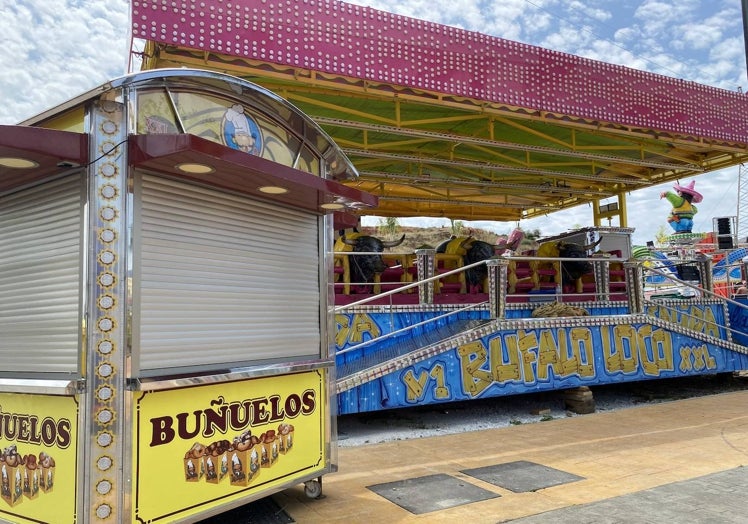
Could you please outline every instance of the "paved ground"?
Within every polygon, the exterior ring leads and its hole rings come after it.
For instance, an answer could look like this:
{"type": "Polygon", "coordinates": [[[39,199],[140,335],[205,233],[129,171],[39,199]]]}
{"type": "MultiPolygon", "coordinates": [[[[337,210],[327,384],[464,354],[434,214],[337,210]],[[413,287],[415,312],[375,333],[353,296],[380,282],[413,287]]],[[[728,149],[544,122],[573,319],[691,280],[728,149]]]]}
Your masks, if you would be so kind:
{"type": "Polygon", "coordinates": [[[748,491],[748,468],[741,467],[714,474],[674,483],[626,495],[579,506],[572,506],[510,521],[515,524],[588,524],[621,523],[661,524],[665,522],[683,524],[742,524],[748,521],[748,499],[745,495],[748,491]]]}
{"type": "Polygon", "coordinates": [[[409,523],[414,522],[527,523],[726,523],[748,522],[748,451],[748,392],[744,391],[675,401],[533,424],[339,449],[339,472],[323,477],[323,499],[311,500],[304,495],[301,485],[275,495],[273,500],[293,521],[301,523],[409,523]]]}

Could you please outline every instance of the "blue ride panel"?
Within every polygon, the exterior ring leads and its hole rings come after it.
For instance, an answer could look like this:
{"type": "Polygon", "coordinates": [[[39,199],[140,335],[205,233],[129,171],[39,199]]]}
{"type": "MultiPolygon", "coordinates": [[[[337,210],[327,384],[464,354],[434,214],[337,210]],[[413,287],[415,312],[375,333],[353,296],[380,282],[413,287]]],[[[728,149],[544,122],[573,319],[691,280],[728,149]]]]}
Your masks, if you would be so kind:
{"type": "MultiPolygon", "coordinates": [[[[437,330],[449,324],[467,320],[489,319],[488,310],[476,310],[457,313],[435,320],[445,315],[443,311],[430,311],[382,313],[357,313],[336,315],[336,366],[339,372],[361,363],[382,361],[396,352],[399,347],[408,344],[418,344],[419,340],[426,339],[429,333],[437,330]],[[366,342],[404,329],[404,332],[367,345],[366,342]],[[407,330],[408,326],[417,326],[407,330]]],[[[385,409],[399,406],[390,404],[389,391],[380,378],[366,383],[351,390],[337,394],[339,414],[354,413],[385,409]]]]}
{"type": "Polygon", "coordinates": [[[728,309],[733,341],[744,346],[748,346],[748,308],[748,298],[737,297],[733,299],[744,306],[742,307],[734,304],[728,303],[728,309]]]}
{"type": "Polygon", "coordinates": [[[748,255],[748,250],[745,248],[739,248],[729,252],[725,258],[723,258],[714,264],[713,269],[713,279],[717,282],[727,281],[729,272],[729,280],[734,281],[739,281],[742,279],[741,264],[742,260],[748,255]]]}
{"type": "MultiPolygon", "coordinates": [[[[489,334],[471,342],[447,350],[401,369],[397,369],[338,395],[338,412],[343,414],[562,389],[611,383],[729,372],[748,368],[748,357],[702,341],[682,333],[646,323],[626,323],[623,316],[620,323],[506,330],[489,334]]],[[[717,326],[725,324],[725,307],[717,304],[684,303],[650,308],[646,314],[677,324],[685,329],[726,340],[726,330],[717,326]]],[[[381,331],[436,316],[430,313],[407,313],[408,319],[396,319],[399,314],[366,314],[365,322],[381,331]]],[[[612,307],[589,311],[595,316],[624,315],[626,308],[612,307]]],[[[372,345],[361,348],[357,358],[376,357],[383,349],[372,345]]],[[[528,312],[514,310],[506,312],[508,317],[527,318],[528,312]]]]}

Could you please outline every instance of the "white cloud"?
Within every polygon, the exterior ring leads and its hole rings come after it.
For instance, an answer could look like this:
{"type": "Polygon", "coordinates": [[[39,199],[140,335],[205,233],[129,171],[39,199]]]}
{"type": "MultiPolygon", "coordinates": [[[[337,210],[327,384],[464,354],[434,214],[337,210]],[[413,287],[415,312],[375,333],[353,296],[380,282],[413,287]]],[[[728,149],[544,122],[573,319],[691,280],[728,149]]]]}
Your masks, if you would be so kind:
{"type": "Polygon", "coordinates": [[[0,56],[0,92],[5,102],[0,110],[0,123],[11,124],[20,121],[68,99],[125,72],[128,51],[129,3],[125,0],[100,0],[93,2],[54,0],[0,0],[0,10],[2,14],[3,52],[0,56]]]}
{"type": "Polygon", "coordinates": [[[700,0],[671,0],[667,1],[659,0],[643,1],[634,13],[634,17],[640,21],[648,34],[658,33],[665,36],[671,34],[675,27],[684,21],[693,18],[695,12],[698,12],[700,0]]]}
{"type": "Polygon", "coordinates": [[[575,14],[575,18],[578,18],[583,21],[585,19],[591,19],[601,23],[606,23],[613,19],[613,14],[610,10],[603,9],[597,6],[590,6],[588,2],[574,1],[569,3],[569,9],[575,14]]]}

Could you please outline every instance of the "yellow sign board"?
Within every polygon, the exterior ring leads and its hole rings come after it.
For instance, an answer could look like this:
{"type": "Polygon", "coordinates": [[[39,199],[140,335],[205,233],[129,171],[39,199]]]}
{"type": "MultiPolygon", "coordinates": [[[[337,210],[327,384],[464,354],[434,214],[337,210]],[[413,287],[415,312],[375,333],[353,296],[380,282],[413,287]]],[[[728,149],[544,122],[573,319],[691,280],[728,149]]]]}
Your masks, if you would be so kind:
{"type": "Polygon", "coordinates": [[[262,492],[301,478],[310,478],[327,467],[326,446],[326,404],[325,369],[307,372],[161,391],[136,393],[134,398],[133,521],[144,522],[187,517],[244,498],[248,500],[262,492]]]}
{"type": "Polygon", "coordinates": [[[0,393],[0,519],[4,522],[71,523],[76,522],[76,491],[79,484],[77,455],[78,433],[78,403],[76,397],[11,393],[0,393]]]}

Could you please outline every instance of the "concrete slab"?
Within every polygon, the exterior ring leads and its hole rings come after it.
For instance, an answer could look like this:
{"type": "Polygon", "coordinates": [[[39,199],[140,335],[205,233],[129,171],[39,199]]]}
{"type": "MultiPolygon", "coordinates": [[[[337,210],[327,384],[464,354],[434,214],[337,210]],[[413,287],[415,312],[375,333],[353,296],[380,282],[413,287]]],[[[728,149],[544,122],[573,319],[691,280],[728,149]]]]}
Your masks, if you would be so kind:
{"type": "Polygon", "coordinates": [[[584,505],[572,506],[512,520],[512,524],[569,524],[594,523],[659,524],[665,522],[676,522],[680,524],[743,524],[748,514],[748,499],[743,495],[748,488],[748,468],[740,467],[714,474],[662,486],[584,505]]]}
{"type": "Polygon", "coordinates": [[[515,493],[533,492],[542,489],[585,479],[583,477],[528,461],[516,461],[507,463],[463,470],[461,472],[486,482],[509,490],[515,493]]]}
{"type": "Polygon", "coordinates": [[[366,487],[372,491],[414,514],[428,513],[462,505],[499,497],[500,495],[491,492],[449,475],[443,474],[436,474],[427,476],[368,486],[366,487]]]}

